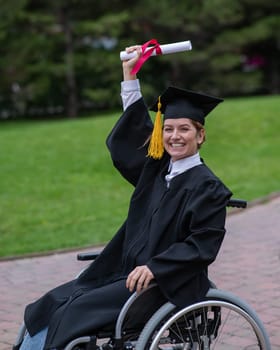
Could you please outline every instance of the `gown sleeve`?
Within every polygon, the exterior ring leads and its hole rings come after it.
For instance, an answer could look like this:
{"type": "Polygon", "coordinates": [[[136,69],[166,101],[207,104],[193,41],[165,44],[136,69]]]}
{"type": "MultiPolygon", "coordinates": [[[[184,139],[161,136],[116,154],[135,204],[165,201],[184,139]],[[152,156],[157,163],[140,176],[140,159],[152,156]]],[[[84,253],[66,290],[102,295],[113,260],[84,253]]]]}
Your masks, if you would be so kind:
{"type": "Polygon", "coordinates": [[[95,287],[108,283],[118,277],[122,274],[122,256],[123,242],[125,234],[126,223],[125,221],[121,227],[95,260],[89,265],[77,279],[77,284],[83,285],[85,282],[85,284],[89,281],[94,281],[95,287]]]}
{"type": "Polygon", "coordinates": [[[201,300],[206,294],[210,284],[207,275],[207,267],[215,260],[223,240],[225,231],[226,204],[232,193],[219,181],[212,180],[203,184],[193,191],[189,199],[186,203],[186,207],[184,211],[185,220],[185,238],[173,244],[166,250],[158,255],[151,258],[147,264],[155,276],[156,281],[167,298],[175,304],[181,306],[201,300]]]}
{"type": "Polygon", "coordinates": [[[143,98],[140,98],[126,109],[110,133],[106,141],[107,146],[110,152],[112,160],[114,165],[126,180],[130,182],[132,185],[136,186],[145,162],[147,153],[147,145],[145,144],[149,137],[152,131],[153,125],[143,98]]]}

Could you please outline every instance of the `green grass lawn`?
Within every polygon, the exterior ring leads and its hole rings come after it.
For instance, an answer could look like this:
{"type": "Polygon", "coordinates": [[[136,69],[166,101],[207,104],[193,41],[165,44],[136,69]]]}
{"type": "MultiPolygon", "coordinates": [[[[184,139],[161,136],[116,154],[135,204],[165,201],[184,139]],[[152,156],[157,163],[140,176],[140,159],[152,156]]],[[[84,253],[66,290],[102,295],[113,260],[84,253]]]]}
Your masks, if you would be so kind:
{"type": "MultiPolygon", "coordinates": [[[[12,122],[0,124],[0,257],[11,256],[57,249],[88,246],[107,242],[125,218],[132,187],[124,181],[113,167],[105,143],[106,136],[119,116],[117,113],[93,118],[42,122],[12,122]]],[[[259,198],[280,190],[280,167],[279,158],[280,140],[279,136],[280,124],[280,96],[259,97],[230,99],[223,103],[207,119],[207,140],[200,152],[205,161],[228,186],[234,193],[235,197],[251,200],[259,198]]]]}

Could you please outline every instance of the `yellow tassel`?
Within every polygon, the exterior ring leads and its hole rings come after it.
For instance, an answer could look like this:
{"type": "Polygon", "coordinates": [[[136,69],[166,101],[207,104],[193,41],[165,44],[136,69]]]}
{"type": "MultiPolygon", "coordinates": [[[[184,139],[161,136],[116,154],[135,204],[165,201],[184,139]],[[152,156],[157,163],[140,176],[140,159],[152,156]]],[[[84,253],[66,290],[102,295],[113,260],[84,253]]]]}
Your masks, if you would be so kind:
{"type": "Polygon", "coordinates": [[[162,123],[161,114],[161,107],[160,96],[158,99],[158,110],[156,114],[153,131],[151,137],[148,150],[148,156],[153,158],[156,159],[161,159],[163,155],[164,151],[163,140],[162,123]]]}

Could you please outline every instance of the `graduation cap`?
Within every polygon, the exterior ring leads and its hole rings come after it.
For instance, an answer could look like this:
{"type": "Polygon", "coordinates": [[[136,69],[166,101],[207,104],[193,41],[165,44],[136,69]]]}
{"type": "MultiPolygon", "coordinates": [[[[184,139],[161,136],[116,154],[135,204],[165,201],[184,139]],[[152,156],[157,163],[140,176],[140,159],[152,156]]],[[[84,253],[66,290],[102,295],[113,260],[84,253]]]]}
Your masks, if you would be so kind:
{"type": "Polygon", "coordinates": [[[201,93],[196,92],[189,90],[185,90],[171,86],[170,85],[150,108],[150,110],[157,112],[155,120],[154,127],[149,146],[148,155],[149,156],[155,159],[161,159],[164,150],[163,146],[162,127],[161,114],[164,113],[164,119],[188,118],[200,122],[203,126],[205,122],[205,118],[223,99],[201,93]]]}

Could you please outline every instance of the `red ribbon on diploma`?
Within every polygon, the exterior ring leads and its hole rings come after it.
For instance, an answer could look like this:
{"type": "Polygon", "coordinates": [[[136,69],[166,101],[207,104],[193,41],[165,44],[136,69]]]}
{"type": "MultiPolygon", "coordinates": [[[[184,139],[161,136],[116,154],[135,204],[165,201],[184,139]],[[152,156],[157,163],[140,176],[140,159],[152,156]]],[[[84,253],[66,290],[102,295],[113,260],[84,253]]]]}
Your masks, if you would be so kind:
{"type": "Polygon", "coordinates": [[[142,50],[142,55],[136,63],[131,72],[131,74],[137,74],[141,68],[142,66],[148,59],[152,54],[155,51],[157,55],[161,55],[162,53],[162,51],[159,44],[156,39],[152,39],[145,43],[141,46],[142,50]],[[150,45],[154,45],[148,49],[147,49],[150,45]]]}

